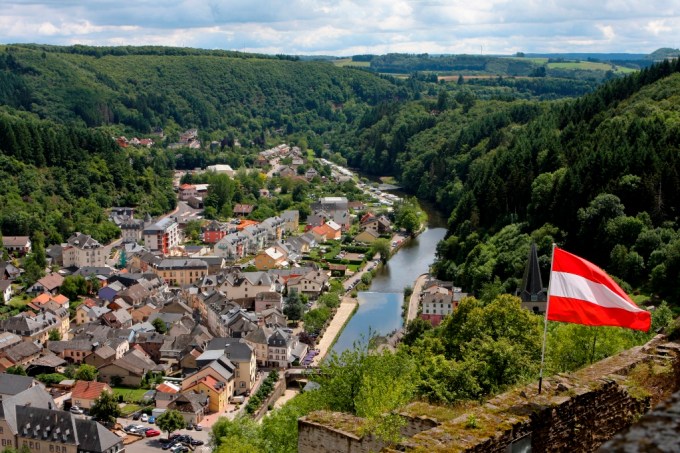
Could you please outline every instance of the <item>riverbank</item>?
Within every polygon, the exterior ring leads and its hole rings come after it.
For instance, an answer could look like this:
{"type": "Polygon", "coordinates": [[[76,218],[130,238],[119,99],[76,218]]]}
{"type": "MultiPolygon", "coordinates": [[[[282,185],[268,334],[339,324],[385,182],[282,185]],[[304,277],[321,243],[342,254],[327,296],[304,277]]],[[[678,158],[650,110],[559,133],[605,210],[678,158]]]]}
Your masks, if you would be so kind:
{"type": "Polygon", "coordinates": [[[312,366],[318,366],[323,360],[331,349],[342,331],[351,318],[358,306],[358,300],[347,296],[342,298],[341,303],[319,342],[316,347],[319,351],[312,362],[312,366]]]}

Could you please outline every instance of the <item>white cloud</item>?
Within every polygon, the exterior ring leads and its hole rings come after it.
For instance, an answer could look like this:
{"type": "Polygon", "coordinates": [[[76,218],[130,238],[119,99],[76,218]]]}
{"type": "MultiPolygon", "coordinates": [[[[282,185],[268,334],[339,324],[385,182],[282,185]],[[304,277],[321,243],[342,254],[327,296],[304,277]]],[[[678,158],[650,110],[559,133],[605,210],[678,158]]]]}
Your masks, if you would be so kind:
{"type": "Polygon", "coordinates": [[[606,52],[650,52],[659,47],[678,46],[673,30],[680,28],[680,0],[552,0],[547,2],[536,0],[295,0],[116,0],[2,0],[3,13],[0,17],[0,42],[40,42],[58,44],[82,43],[95,45],[142,44],[196,46],[211,48],[242,49],[259,52],[350,55],[356,53],[408,52],[450,53],[478,53],[482,45],[485,53],[577,51],[606,52]]]}

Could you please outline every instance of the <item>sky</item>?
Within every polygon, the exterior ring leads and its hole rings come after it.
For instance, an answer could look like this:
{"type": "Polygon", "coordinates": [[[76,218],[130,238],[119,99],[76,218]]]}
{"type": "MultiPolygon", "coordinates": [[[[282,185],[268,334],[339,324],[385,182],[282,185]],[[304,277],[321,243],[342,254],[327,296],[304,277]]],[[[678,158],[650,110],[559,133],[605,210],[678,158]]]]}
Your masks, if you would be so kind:
{"type": "Polygon", "coordinates": [[[23,43],[105,45],[156,45],[235,50],[272,54],[329,55],[382,54],[392,52],[425,53],[512,54],[519,51],[530,53],[565,52],[609,52],[650,53],[659,47],[680,47],[680,0],[314,0],[0,0],[0,43],[23,43]]]}

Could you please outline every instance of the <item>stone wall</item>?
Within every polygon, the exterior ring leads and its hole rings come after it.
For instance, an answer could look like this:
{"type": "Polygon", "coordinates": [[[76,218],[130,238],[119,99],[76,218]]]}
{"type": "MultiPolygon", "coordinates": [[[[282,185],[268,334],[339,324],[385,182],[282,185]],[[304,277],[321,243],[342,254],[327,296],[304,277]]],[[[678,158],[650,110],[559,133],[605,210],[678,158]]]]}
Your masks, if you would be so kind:
{"type": "Polygon", "coordinates": [[[532,452],[593,452],[618,432],[627,428],[653,407],[680,388],[680,344],[667,342],[664,336],[658,336],[645,345],[629,350],[573,373],[557,375],[545,380],[542,394],[538,395],[536,383],[494,397],[483,405],[458,410],[417,403],[405,409],[406,424],[403,431],[405,439],[393,449],[387,448],[369,436],[361,437],[360,430],[346,429],[352,426],[361,426],[361,419],[346,421],[347,414],[325,413],[323,417],[306,417],[299,421],[299,452],[355,452],[382,451],[386,452],[409,451],[433,452],[437,451],[481,453],[492,452],[506,452],[514,444],[531,445],[532,452]]]}

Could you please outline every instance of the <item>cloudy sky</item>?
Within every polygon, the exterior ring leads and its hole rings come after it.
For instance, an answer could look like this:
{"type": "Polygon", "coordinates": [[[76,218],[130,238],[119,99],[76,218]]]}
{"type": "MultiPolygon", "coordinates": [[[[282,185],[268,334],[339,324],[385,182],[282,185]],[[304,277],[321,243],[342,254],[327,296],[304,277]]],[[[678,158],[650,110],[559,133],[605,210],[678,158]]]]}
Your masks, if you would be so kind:
{"type": "Polygon", "coordinates": [[[680,47],[680,0],[332,0],[11,0],[0,0],[0,43],[32,42],[53,44],[122,45],[159,45],[240,50],[268,53],[346,55],[366,53],[408,52],[423,53],[484,53],[507,54],[517,52],[615,52],[648,53],[660,47],[680,47]]]}

